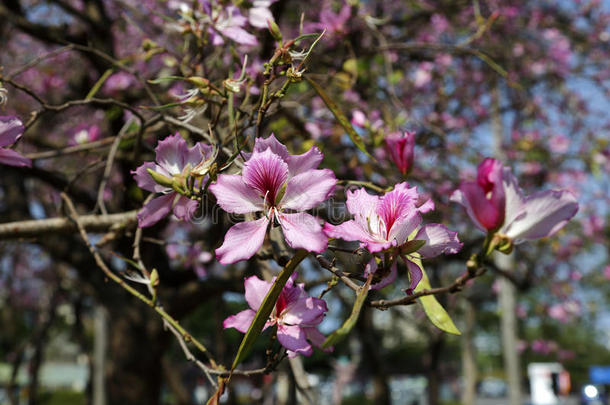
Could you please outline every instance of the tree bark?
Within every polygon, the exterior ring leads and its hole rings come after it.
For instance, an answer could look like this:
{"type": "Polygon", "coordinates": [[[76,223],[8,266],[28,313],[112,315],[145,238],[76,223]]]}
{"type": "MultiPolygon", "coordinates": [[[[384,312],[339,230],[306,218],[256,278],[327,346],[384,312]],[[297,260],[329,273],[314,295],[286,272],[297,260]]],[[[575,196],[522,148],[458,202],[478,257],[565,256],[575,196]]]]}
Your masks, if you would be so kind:
{"type": "MultiPolygon", "coordinates": [[[[499,305],[501,309],[501,330],[504,366],[508,384],[509,402],[510,405],[521,405],[521,375],[519,357],[517,349],[517,336],[515,288],[511,281],[505,278],[500,278],[500,284],[499,305]]],[[[494,258],[497,266],[506,271],[512,271],[514,268],[514,257],[496,253],[494,258]]]]}
{"type": "Polygon", "coordinates": [[[476,392],[477,371],[476,360],[476,354],[474,344],[474,329],[476,322],[476,310],[471,300],[466,297],[462,300],[464,307],[464,326],[462,330],[461,342],[462,350],[462,363],[463,389],[461,398],[462,404],[474,404],[476,392]]]}
{"type": "Polygon", "coordinates": [[[106,405],[105,375],[105,359],[107,354],[108,332],[108,319],[106,310],[102,306],[98,305],[94,311],[94,337],[92,377],[92,405],[106,405]]]}

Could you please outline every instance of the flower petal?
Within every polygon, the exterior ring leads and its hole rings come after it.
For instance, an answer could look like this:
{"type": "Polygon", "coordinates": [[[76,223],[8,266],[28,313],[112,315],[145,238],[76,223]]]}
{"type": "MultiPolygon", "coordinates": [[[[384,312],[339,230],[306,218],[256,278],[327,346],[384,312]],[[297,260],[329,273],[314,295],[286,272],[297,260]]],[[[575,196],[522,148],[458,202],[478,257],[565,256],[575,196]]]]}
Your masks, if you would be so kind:
{"type": "Polygon", "coordinates": [[[360,225],[353,220],[349,220],[338,225],[334,225],[329,223],[325,223],[323,228],[324,232],[328,237],[335,238],[339,238],[348,241],[360,241],[366,243],[375,242],[371,235],[364,230],[360,225]]]}
{"type": "Polygon", "coordinates": [[[151,226],[155,224],[170,213],[176,193],[171,193],[153,199],[145,205],[137,214],[138,220],[138,226],[142,228],[151,226]]]}
{"type": "Polygon", "coordinates": [[[220,30],[222,34],[234,41],[240,44],[248,46],[254,46],[258,44],[257,38],[242,28],[237,26],[229,27],[220,30]]]}
{"type": "Polygon", "coordinates": [[[25,128],[22,122],[18,117],[14,116],[0,116],[0,147],[11,145],[17,141],[21,136],[25,129],[25,128]]]}
{"type": "MultiPolygon", "coordinates": [[[[302,329],[305,333],[308,340],[315,346],[321,349],[324,342],[325,342],[326,338],[317,328],[313,327],[307,327],[302,329]]],[[[331,352],[334,350],[334,346],[331,346],[322,350],[325,352],[331,352]]]]}
{"type": "Polygon", "coordinates": [[[223,329],[234,328],[243,333],[247,332],[255,316],[256,312],[252,309],[248,309],[235,314],[228,317],[224,320],[223,325],[223,329]]]}
{"type": "MultiPolygon", "coordinates": [[[[390,272],[383,277],[380,281],[374,284],[371,284],[370,289],[373,290],[379,290],[390,284],[396,280],[397,274],[397,268],[396,263],[393,263],[390,269],[390,272]]],[[[376,273],[378,269],[378,265],[374,257],[369,262],[365,267],[364,274],[365,277],[368,277],[370,273],[376,273]]]]}
{"type": "Polygon", "coordinates": [[[307,341],[305,332],[298,326],[279,325],[277,331],[277,337],[280,344],[289,350],[289,357],[294,357],[298,354],[309,356],[313,353],[313,349],[307,341]]]}
{"type": "Polygon", "coordinates": [[[282,213],[280,216],[282,230],[285,238],[289,246],[295,249],[304,249],[308,251],[320,253],[327,249],[328,240],[316,218],[309,214],[305,213],[300,213],[288,214],[282,213]]]}
{"type": "Polygon", "coordinates": [[[319,149],[315,145],[308,151],[300,155],[290,155],[287,160],[291,176],[296,176],[307,171],[315,169],[319,166],[323,159],[323,155],[319,149]]]}
{"type": "Polygon", "coordinates": [[[501,229],[505,230],[510,225],[521,212],[525,201],[525,198],[516,178],[508,167],[505,167],[503,171],[503,186],[506,200],[505,205],[505,220],[504,225],[501,229]]]}
{"type": "Polygon", "coordinates": [[[497,194],[502,194],[500,198],[487,199],[485,191],[477,182],[463,182],[460,186],[461,194],[454,193],[452,200],[462,203],[466,208],[469,215],[475,224],[485,231],[495,229],[504,222],[505,206],[504,192],[497,194]],[[457,200],[460,198],[468,203],[466,204],[457,200]]]}
{"type": "Polygon", "coordinates": [[[198,207],[198,202],[189,198],[184,196],[180,196],[174,205],[173,210],[174,215],[179,219],[185,221],[189,221],[194,218],[196,211],[198,207]]]}
{"type": "Polygon", "coordinates": [[[350,213],[354,216],[354,220],[366,230],[368,227],[368,219],[374,215],[377,206],[379,202],[379,197],[368,193],[362,188],[357,190],[347,192],[346,205],[350,213]]]}
{"type": "Polygon", "coordinates": [[[310,170],[293,177],[288,181],[285,194],[281,202],[281,206],[285,208],[303,211],[311,209],[328,199],[334,190],[337,180],[332,170],[326,169],[320,170],[310,170]]]}
{"type": "Polygon", "coordinates": [[[159,173],[167,177],[171,177],[166,171],[157,165],[153,162],[145,162],[134,171],[130,172],[133,174],[139,188],[149,191],[154,192],[163,192],[165,193],[171,191],[171,189],[156,183],[148,171],[150,169],[159,173]]]}
{"type": "Polygon", "coordinates": [[[274,21],[273,16],[269,9],[267,7],[261,6],[257,7],[256,5],[250,9],[248,17],[250,25],[251,25],[257,28],[267,28],[267,20],[274,21]]]}
{"type": "Polygon", "coordinates": [[[218,204],[224,210],[231,213],[243,214],[253,212],[261,211],[263,208],[263,201],[257,192],[253,189],[245,184],[240,175],[230,175],[222,174],[218,176],[217,182],[209,187],[210,191],[215,195],[218,204]]]}
{"type": "Polygon", "coordinates": [[[188,152],[188,147],[186,141],[181,137],[179,133],[174,134],[176,135],[169,136],[159,142],[155,149],[156,155],[156,162],[165,170],[172,175],[180,174],[186,163],[188,152]]]}
{"type": "Polygon", "coordinates": [[[309,297],[305,295],[294,301],[288,304],[281,315],[282,322],[293,325],[312,326],[318,325],[323,319],[325,314],[328,310],[326,303],[324,300],[312,297],[309,297]]]}
{"type": "Polygon", "coordinates": [[[422,220],[421,216],[418,210],[413,206],[412,211],[406,213],[395,221],[391,228],[387,239],[390,241],[396,241],[396,246],[400,246],[406,242],[408,238],[417,228],[421,224],[422,220]]]}
{"type": "Polygon", "coordinates": [[[244,283],[245,289],[245,298],[251,309],[257,312],[264,298],[271,288],[272,283],[260,279],[256,276],[252,276],[245,279],[244,283]]]}
{"type": "Polygon", "coordinates": [[[258,192],[261,197],[266,198],[269,203],[274,204],[277,196],[280,190],[288,178],[288,167],[287,163],[270,149],[260,152],[254,152],[251,157],[244,165],[242,172],[242,178],[244,183],[258,192]]]}
{"type": "Polygon", "coordinates": [[[231,227],[227,232],[222,246],[215,251],[218,261],[223,264],[231,264],[243,260],[248,259],[256,253],[263,243],[269,221],[265,216],[257,220],[242,222],[231,227]]]}
{"type": "Polygon", "coordinates": [[[0,164],[8,165],[12,166],[21,167],[32,167],[32,160],[24,156],[13,150],[9,149],[0,148],[0,164]]]}
{"type": "Polygon", "coordinates": [[[461,205],[465,208],[468,215],[476,227],[484,232],[488,231],[482,226],[474,212],[473,206],[471,205],[470,200],[468,200],[462,190],[458,189],[451,194],[450,201],[455,202],[461,205]]]}
{"type": "Polygon", "coordinates": [[[184,166],[190,164],[191,168],[193,168],[199,164],[203,160],[207,160],[205,159],[213,154],[211,153],[212,147],[209,145],[205,145],[201,143],[197,143],[192,147],[186,149],[185,157],[184,162],[184,166]]]}
{"type": "Polygon", "coordinates": [[[406,292],[409,295],[411,295],[423,277],[423,273],[420,267],[416,264],[404,257],[403,258],[407,266],[410,280],[410,285],[406,292]]]}
{"type": "MultiPolygon", "coordinates": [[[[286,162],[288,162],[290,154],[286,146],[279,142],[272,132],[272,134],[266,138],[256,138],[254,147],[252,152],[263,152],[268,149],[271,149],[272,152],[277,155],[281,158],[286,162]]],[[[266,22],[265,25],[266,28],[266,22]]]]}
{"type": "Polygon", "coordinates": [[[457,236],[457,232],[450,231],[446,226],[439,224],[429,224],[422,227],[418,232],[414,239],[417,240],[422,240],[426,242],[418,251],[423,258],[428,258],[437,256],[441,254],[455,254],[462,248],[463,244],[459,240],[457,236]]]}
{"type": "Polygon", "coordinates": [[[561,191],[548,190],[536,193],[526,198],[520,212],[511,223],[506,226],[505,234],[517,243],[527,240],[532,240],[550,236],[562,228],[578,211],[578,204],[574,195],[570,192],[565,190],[561,191]]]}

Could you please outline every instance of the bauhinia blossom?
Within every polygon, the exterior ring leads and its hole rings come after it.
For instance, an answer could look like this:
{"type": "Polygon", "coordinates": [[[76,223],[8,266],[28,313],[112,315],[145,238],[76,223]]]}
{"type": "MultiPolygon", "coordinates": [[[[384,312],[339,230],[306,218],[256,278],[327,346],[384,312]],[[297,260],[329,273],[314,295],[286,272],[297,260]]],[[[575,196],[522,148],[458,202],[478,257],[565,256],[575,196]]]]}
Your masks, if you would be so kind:
{"type": "Polygon", "coordinates": [[[32,165],[31,159],[27,158],[12,150],[4,147],[14,144],[22,135],[25,129],[20,119],[14,116],[0,116],[0,164],[22,167],[31,167],[32,165]]]}
{"type": "Polygon", "coordinates": [[[213,148],[209,145],[199,143],[189,149],[186,142],[178,133],[159,142],[155,150],[156,154],[155,162],[146,162],[132,172],[139,187],[152,192],[164,194],[148,202],[138,214],[139,227],[152,226],[167,215],[173,210],[175,216],[183,220],[188,220],[197,207],[198,202],[177,192],[174,186],[186,189],[186,181],[188,177],[195,173],[199,179],[195,181],[195,185],[203,183],[206,179],[201,177],[207,172],[204,168],[209,166],[214,160],[213,148]]]}
{"type": "Polygon", "coordinates": [[[396,132],[388,134],[385,138],[386,145],[386,149],[391,159],[396,165],[403,175],[405,175],[413,168],[415,137],[415,132],[406,131],[405,133],[396,132]]]}
{"type": "MultiPolygon", "coordinates": [[[[288,357],[294,357],[299,354],[309,356],[313,353],[312,344],[320,348],[326,338],[316,327],[323,319],[328,309],[325,301],[321,299],[310,297],[305,290],[303,284],[294,284],[294,275],[288,281],[281,292],[270,316],[264,327],[277,326],[277,338],[281,345],[287,349],[288,357]]],[[[245,279],[245,298],[250,308],[228,317],[223,324],[224,328],[234,328],[243,333],[247,332],[264,298],[272,286],[272,283],[261,280],[254,276],[245,279]]]]}
{"type": "Polygon", "coordinates": [[[256,37],[245,30],[245,26],[248,21],[248,19],[242,15],[239,9],[232,5],[227,6],[221,5],[214,1],[204,0],[200,2],[202,6],[205,14],[201,16],[202,21],[210,24],[208,31],[211,39],[212,45],[217,46],[224,44],[224,40],[222,36],[225,36],[239,44],[250,46],[254,46],[258,44],[256,37]]]}
{"type": "MultiPolygon", "coordinates": [[[[435,204],[430,200],[417,207],[419,195],[415,187],[410,188],[406,182],[395,185],[394,190],[381,197],[369,194],[363,189],[347,192],[347,208],[354,218],[339,225],[325,224],[324,231],[330,237],[343,239],[349,241],[361,241],[361,247],[366,248],[372,253],[387,252],[401,257],[407,266],[411,281],[408,292],[412,291],[422,278],[422,270],[413,260],[419,257],[426,258],[434,257],[442,253],[457,253],[462,246],[457,237],[457,233],[451,231],[443,225],[435,224],[421,225],[422,221],[421,214],[433,209],[435,204]]],[[[396,274],[396,264],[394,260],[386,270],[390,272],[372,288],[381,288],[394,281],[396,274]]],[[[366,272],[377,272],[377,262],[373,258],[367,267],[366,272]]]]}
{"type": "Polygon", "coordinates": [[[504,222],[505,218],[506,195],[503,183],[503,164],[495,159],[487,158],[478,166],[477,182],[467,181],[462,183],[458,191],[453,194],[452,200],[461,203],[465,206],[469,215],[474,221],[476,226],[487,231],[498,229],[504,222]]]}
{"type": "Polygon", "coordinates": [[[552,235],[562,228],[578,211],[578,204],[574,195],[566,190],[551,190],[541,191],[526,197],[518,185],[517,180],[508,167],[503,167],[500,161],[488,158],[479,167],[477,182],[465,182],[453,193],[451,200],[463,205],[476,226],[483,231],[495,231],[499,234],[509,238],[513,243],[517,244],[527,240],[534,240],[552,235]]]}
{"type": "Polygon", "coordinates": [[[259,219],[239,223],[230,228],[225,236],[223,245],[215,251],[218,259],[222,264],[229,264],[252,257],[263,244],[267,229],[270,223],[276,222],[281,226],[286,242],[294,249],[300,248],[314,252],[321,252],[326,249],[328,240],[316,218],[304,211],[311,209],[327,199],[337,183],[333,171],[326,169],[316,169],[324,156],[316,147],[301,155],[290,155],[286,147],[272,135],[265,139],[257,138],[253,152],[245,163],[241,175],[220,174],[217,182],[210,186],[210,190],[216,197],[218,203],[226,212],[239,214],[262,213],[259,219]]]}

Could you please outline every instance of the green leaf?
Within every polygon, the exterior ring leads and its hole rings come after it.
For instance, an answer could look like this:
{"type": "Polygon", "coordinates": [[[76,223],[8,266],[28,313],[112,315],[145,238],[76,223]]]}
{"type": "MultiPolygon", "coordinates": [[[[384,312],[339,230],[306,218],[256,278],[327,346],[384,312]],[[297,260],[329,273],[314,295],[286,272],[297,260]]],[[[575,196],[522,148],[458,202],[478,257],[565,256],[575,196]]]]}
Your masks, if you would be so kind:
{"type": "Polygon", "coordinates": [[[86,96],[84,100],[90,100],[94,97],[105,82],[108,78],[114,71],[113,67],[110,69],[106,70],[94,85],[86,96]]]}
{"type": "MultiPolygon", "coordinates": [[[[428,318],[436,327],[450,334],[461,335],[461,333],[455,325],[449,315],[437,300],[434,295],[421,296],[418,301],[421,303],[428,318]]],[[[422,271],[423,275],[422,279],[413,292],[416,293],[431,288],[430,283],[420,259],[416,257],[410,260],[419,266],[422,271]]],[[[418,256],[416,253],[411,256],[418,256]]]]}
{"type": "Polygon", "coordinates": [[[238,364],[248,355],[254,343],[260,334],[271,313],[282,290],[288,280],[298,265],[309,253],[304,250],[298,250],[292,258],[286,265],[278,276],[262,302],[251,324],[240,345],[236,356],[232,365],[231,372],[235,369],[238,364]]]}
{"type": "Polygon", "coordinates": [[[372,273],[359,291],[351,313],[349,317],[340,328],[334,331],[325,341],[322,346],[324,349],[334,345],[346,337],[356,324],[360,313],[368,293],[372,278],[372,273]]]}
{"type": "Polygon", "coordinates": [[[307,76],[304,76],[307,81],[314,89],[321,98],[340,124],[345,130],[354,144],[364,153],[371,158],[374,159],[368,152],[362,139],[355,130],[348,119],[334,102],[326,93],[319,84],[307,76]]]}

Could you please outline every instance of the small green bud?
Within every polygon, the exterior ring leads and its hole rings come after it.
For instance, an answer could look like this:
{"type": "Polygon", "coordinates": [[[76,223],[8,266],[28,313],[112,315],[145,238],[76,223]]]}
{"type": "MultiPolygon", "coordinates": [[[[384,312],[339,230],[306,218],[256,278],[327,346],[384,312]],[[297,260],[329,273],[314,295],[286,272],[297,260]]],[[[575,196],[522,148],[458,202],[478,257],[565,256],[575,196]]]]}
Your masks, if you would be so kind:
{"type": "Polygon", "coordinates": [[[280,47],[281,46],[282,40],[282,34],[277,24],[274,20],[268,19],[267,22],[268,28],[272,36],[276,41],[280,43],[280,47]]]}
{"type": "Polygon", "coordinates": [[[155,269],[153,269],[150,274],[150,285],[154,288],[156,289],[158,286],[160,282],[159,276],[157,270],[155,269]]]}
{"type": "Polygon", "coordinates": [[[201,77],[193,76],[186,78],[187,82],[188,82],[194,85],[203,92],[207,92],[205,90],[209,89],[210,82],[208,79],[201,77]]]}
{"type": "Polygon", "coordinates": [[[147,171],[151,176],[155,182],[165,187],[173,188],[174,179],[165,176],[147,167],[147,171]]]}

